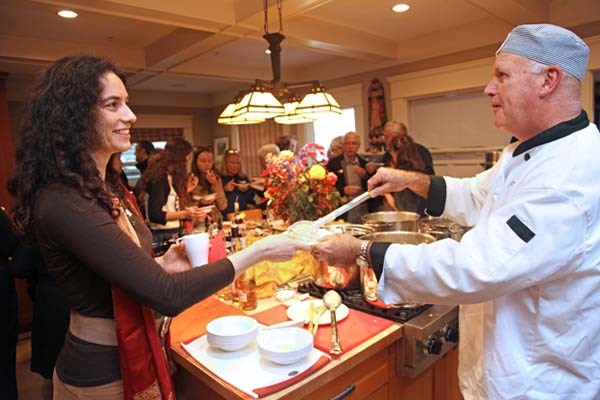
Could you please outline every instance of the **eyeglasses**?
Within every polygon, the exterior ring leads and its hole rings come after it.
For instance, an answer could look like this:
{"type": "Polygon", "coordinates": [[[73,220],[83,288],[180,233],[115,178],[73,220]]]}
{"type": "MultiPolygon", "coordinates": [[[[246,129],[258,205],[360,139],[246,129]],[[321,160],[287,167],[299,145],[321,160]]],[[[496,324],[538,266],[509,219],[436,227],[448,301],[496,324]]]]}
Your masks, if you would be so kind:
{"type": "Polygon", "coordinates": [[[239,150],[233,149],[228,149],[226,152],[226,154],[238,154],[239,152],[239,150]]]}

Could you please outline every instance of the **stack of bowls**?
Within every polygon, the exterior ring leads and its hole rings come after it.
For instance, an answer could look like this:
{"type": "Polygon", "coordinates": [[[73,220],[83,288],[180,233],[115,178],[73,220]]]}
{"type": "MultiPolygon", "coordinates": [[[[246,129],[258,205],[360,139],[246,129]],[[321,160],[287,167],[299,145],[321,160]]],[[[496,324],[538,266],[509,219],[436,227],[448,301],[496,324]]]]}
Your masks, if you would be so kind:
{"type": "Polygon", "coordinates": [[[244,316],[226,316],[212,320],[207,325],[207,340],[210,345],[226,351],[236,351],[245,347],[256,340],[258,329],[258,322],[252,318],[244,316]]]}
{"type": "Polygon", "coordinates": [[[262,331],[258,337],[258,345],[259,353],[265,358],[277,364],[292,364],[299,361],[308,355],[313,350],[313,336],[305,329],[293,327],[281,328],[262,331]]]}

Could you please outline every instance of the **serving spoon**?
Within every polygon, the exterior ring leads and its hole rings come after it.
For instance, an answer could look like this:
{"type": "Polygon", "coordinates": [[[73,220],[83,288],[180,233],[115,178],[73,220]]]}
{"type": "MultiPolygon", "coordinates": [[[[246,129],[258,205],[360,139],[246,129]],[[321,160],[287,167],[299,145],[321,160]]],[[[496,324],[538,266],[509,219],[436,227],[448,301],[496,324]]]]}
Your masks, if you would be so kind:
{"type": "Polygon", "coordinates": [[[370,198],[371,197],[369,192],[365,192],[351,200],[351,201],[341,206],[315,221],[309,221],[305,220],[297,221],[288,228],[288,232],[290,233],[298,239],[307,242],[316,242],[318,236],[319,228],[329,222],[333,221],[338,217],[354,208],[370,198]]]}
{"type": "Polygon", "coordinates": [[[337,327],[336,310],[342,302],[340,295],[334,290],[328,290],[323,296],[323,302],[326,307],[330,310],[331,318],[332,334],[331,341],[330,354],[339,355],[343,353],[342,347],[339,341],[338,331],[337,327]]]}

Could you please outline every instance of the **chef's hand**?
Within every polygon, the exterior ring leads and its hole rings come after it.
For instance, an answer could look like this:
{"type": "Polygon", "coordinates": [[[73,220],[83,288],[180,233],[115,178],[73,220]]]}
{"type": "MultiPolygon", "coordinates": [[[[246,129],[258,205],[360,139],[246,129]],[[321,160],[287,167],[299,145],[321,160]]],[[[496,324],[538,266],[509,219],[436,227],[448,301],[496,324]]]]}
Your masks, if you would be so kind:
{"type": "Polygon", "coordinates": [[[355,265],[357,259],[359,255],[362,241],[350,235],[344,234],[331,234],[333,235],[328,235],[318,241],[316,245],[312,248],[313,255],[318,259],[327,263],[328,265],[345,267],[355,265]]]}
{"type": "Polygon", "coordinates": [[[378,196],[385,193],[398,192],[408,188],[423,198],[427,198],[429,190],[430,178],[427,174],[390,168],[379,168],[374,176],[368,182],[368,189],[372,197],[378,196]]]}
{"type": "Polygon", "coordinates": [[[171,274],[186,271],[192,268],[186,255],[184,242],[183,241],[179,243],[172,245],[163,256],[157,257],[156,256],[155,260],[167,273],[171,274]]]}

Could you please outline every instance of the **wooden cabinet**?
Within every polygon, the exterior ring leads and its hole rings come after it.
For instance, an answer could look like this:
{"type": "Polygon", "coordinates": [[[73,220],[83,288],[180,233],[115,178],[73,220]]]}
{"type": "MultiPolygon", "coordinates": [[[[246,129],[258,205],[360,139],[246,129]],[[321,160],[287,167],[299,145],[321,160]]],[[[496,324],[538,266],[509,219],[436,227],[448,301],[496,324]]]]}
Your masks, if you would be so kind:
{"type": "MultiPolygon", "coordinates": [[[[402,327],[398,325],[393,325],[384,331],[329,363],[320,370],[298,383],[266,397],[265,400],[326,400],[334,397],[343,392],[348,386],[355,385],[355,390],[346,397],[347,400],[461,400],[456,373],[458,362],[456,349],[451,351],[431,367],[415,378],[410,378],[402,376],[402,327]]],[[[240,311],[225,306],[217,301],[209,299],[193,307],[174,320],[171,331],[174,357],[179,366],[179,370],[174,380],[179,400],[197,399],[220,400],[235,400],[248,399],[248,396],[226,384],[206,370],[188,355],[178,344],[183,340],[203,334],[205,323],[216,315],[231,315],[240,311]]]]}

